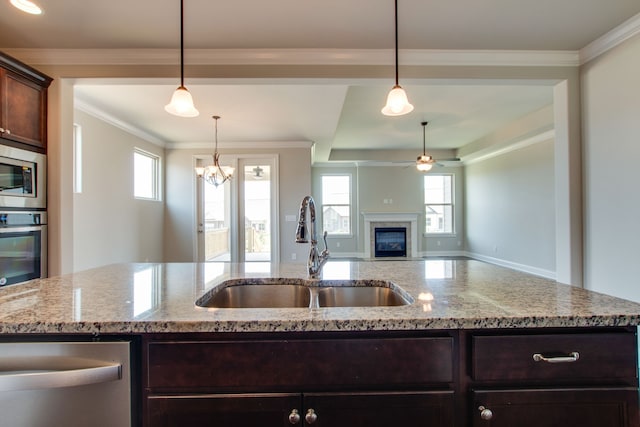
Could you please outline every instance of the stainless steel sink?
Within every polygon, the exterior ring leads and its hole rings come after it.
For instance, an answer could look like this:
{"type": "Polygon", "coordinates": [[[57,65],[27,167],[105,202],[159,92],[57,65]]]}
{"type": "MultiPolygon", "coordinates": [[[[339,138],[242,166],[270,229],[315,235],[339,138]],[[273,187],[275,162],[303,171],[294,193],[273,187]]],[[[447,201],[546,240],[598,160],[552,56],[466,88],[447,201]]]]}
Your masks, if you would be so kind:
{"type": "Polygon", "coordinates": [[[318,289],[318,303],[320,307],[358,307],[381,306],[397,306],[406,305],[410,302],[399,293],[387,287],[369,286],[349,286],[347,287],[331,287],[318,289]]]}
{"type": "Polygon", "coordinates": [[[300,307],[309,307],[310,303],[310,293],[307,287],[300,285],[276,284],[239,284],[241,285],[226,286],[213,294],[208,298],[202,297],[195,304],[201,307],[234,308],[277,308],[300,307]]]}
{"type": "Polygon", "coordinates": [[[324,281],[297,279],[283,279],[267,279],[229,280],[212,289],[196,301],[196,306],[204,308],[314,308],[399,306],[411,304],[413,300],[411,296],[391,282],[379,280],[362,280],[324,281]]]}

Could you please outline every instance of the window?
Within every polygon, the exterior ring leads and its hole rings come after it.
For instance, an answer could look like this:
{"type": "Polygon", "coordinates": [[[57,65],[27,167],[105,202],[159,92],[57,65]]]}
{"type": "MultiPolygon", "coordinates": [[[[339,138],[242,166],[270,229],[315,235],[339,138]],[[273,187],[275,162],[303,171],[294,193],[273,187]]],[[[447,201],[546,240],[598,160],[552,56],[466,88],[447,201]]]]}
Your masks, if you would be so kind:
{"type": "Polygon", "coordinates": [[[73,160],[74,164],[73,175],[73,187],[74,193],[82,193],[82,129],[80,125],[74,123],[73,128],[73,160]]]}
{"type": "Polygon", "coordinates": [[[142,199],[160,200],[160,166],[160,158],[150,153],[140,150],[136,148],[134,152],[134,197],[142,199]]]}
{"type": "Polygon", "coordinates": [[[454,232],[453,203],[453,175],[444,174],[442,175],[426,175],[424,178],[425,219],[425,233],[445,234],[454,232]]]}
{"type": "Polygon", "coordinates": [[[330,234],[351,234],[351,194],[350,175],[322,175],[322,208],[323,230],[330,234]]]}

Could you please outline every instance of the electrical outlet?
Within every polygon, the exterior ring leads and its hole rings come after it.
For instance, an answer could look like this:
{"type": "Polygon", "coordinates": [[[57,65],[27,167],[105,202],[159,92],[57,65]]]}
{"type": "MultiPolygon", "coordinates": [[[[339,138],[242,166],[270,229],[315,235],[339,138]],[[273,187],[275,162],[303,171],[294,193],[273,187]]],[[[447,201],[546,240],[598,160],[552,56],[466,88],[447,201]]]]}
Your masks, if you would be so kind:
{"type": "Polygon", "coordinates": [[[338,249],[341,245],[341,243],[340,242],[336,242],[336,246],[338,249]]]}
{"type": "Polygon", "coordinates": [[[437,242],[437,246],[440,246],[441,245],[441,241],[438,240],[437,242]]]}
{"type": "Polygon", "coordinates": [[[294,260],[298,259],[297,258],[297,254],[296,253],[292,253],[291,255],[291,259],[294,260]]]}

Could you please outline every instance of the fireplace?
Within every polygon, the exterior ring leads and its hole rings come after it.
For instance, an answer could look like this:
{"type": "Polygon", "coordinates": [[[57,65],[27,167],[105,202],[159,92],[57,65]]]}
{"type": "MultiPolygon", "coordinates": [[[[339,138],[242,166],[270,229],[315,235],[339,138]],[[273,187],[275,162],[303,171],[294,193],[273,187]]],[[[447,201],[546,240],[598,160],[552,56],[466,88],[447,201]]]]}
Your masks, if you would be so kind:
{"type": "Polygon", "coordinates": [[[406,242],[406,228],[402,227],[377,227],[374,231],[374,239],[375,257],[407,257],[406,242]]]}

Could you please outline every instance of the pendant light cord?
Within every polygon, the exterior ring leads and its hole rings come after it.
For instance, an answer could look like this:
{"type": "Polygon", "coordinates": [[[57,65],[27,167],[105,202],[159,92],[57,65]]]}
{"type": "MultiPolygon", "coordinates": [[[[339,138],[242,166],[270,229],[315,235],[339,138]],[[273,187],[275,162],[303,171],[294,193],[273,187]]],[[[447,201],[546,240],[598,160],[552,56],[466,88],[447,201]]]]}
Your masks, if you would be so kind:
{"type": "Polygon", "coordinates": [[[180,0],[180,6],[181,10],[180,11],[180,51],[181,73],[181,81],[180,86],[184,88],[184,36],[183,32],[184,24],[184,13],[183,0],[180,0]]]}
{"type": "Polygon", "coordinates": [[[398,86],[399,84],[399,79],[398,77],[399,73],[399,69],[398,65],[399,61],[398,50],[398,0],[395,0],[395,85],[398,86]]]}
{"type": "Polygon", "coordinates": [[[422,122],[423,130],[423,155],[426,155],[426,125],[429,123],[427,122],[422,122]]]}

